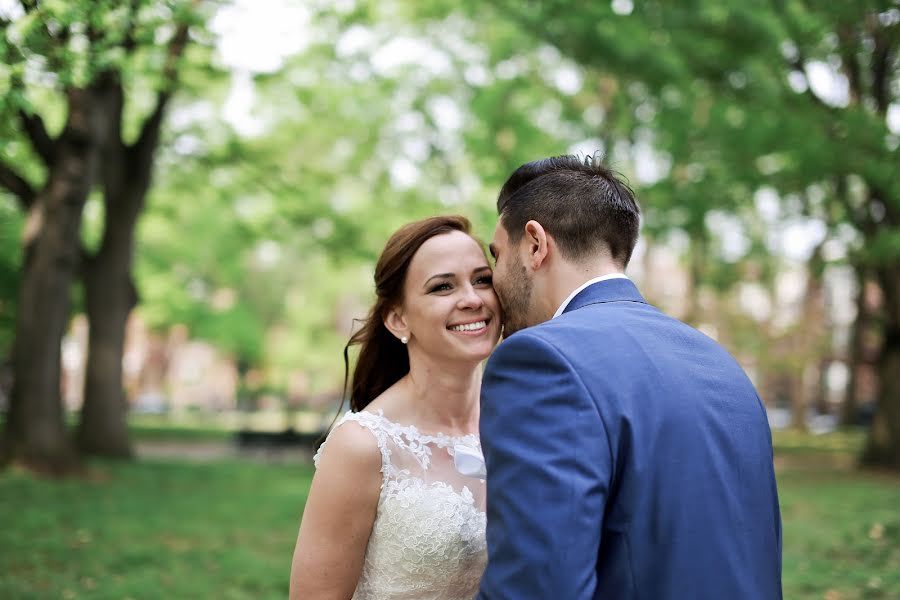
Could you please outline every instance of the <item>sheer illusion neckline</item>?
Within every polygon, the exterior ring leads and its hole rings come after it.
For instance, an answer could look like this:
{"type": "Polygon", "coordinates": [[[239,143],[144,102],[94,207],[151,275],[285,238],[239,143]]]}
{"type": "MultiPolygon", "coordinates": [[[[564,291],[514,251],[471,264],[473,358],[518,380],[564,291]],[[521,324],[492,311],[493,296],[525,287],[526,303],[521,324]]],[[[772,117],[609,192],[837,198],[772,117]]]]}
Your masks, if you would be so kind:
{"type": "Polygon", "coordinates": [[[421,432],[415,425],[401,424],[393,421],[384,415],[383,408],[376,411],[363,410],[355,413],[363,418],[370,418],[378,420],[390,433],[401,434],[408,439],[417,441],[421,443],[430,443],[440,447],[451,447],[456,444],[474,445],[480,447],[480,439],[478,433],[472,433],[461,435],[449,435],[441,432],[429,433],[421,432]]]}
{"type": "MultiPolygon", "coordinates": [[[[352,600],[376,600],[410,598],[421,600],[469,600],[475,597],[487,559],[485,532],[486,523],[484,482],[461,474],[455,466],[455,454],[464,446],[481,449],[477,433],[453,436],[442,433],[423,433],[416,426],[397,423],[387,418],[382,410],[365,410],[357,412],[347,411],[334,428],[336,429],[350,422],[369,431],[374,437],[380,450],[382,481],[375,518],[367,546],[363,567],[352,600]]],[[[327,438],[314,458],[315,464],[328,444],[327,438]]]]}

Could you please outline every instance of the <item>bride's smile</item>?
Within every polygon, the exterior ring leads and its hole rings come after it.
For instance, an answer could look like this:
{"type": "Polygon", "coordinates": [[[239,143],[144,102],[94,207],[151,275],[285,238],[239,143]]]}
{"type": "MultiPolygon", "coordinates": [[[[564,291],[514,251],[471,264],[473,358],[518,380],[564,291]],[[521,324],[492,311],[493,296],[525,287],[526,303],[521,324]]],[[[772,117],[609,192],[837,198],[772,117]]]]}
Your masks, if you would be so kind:
{"type": "Polygon", "coordinates": [[[491,320],[488,316],[483,319],[456,324],[447,327],[452,331],[457,332],[465,335],[476,336],[484,334],[488,331],[487,327],[491,320]]]}

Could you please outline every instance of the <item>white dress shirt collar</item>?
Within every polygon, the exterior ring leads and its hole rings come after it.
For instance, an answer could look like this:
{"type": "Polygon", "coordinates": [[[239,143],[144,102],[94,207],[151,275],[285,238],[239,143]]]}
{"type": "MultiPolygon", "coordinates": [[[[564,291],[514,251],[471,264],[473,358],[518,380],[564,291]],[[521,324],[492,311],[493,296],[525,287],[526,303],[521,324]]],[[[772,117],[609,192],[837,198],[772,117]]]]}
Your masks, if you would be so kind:
{"type": "Polygon", "coordinates": [[[629,279],[624,273],[613,273],[594,278],[586,282],[574,290],[563,302],[552,317],[555,318],[562,314],[571,301],[573,300],[575,296],[588,287],[599,282],[612,279],[629,279]]]}

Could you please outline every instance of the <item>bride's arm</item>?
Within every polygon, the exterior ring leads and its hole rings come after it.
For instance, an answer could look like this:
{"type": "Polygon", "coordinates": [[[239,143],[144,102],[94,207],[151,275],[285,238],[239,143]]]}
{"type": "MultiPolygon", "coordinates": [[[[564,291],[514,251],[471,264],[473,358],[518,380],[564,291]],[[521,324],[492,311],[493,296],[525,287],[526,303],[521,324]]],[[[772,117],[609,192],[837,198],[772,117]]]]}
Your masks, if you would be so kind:
{"type": "Polygon", "coordinates": [[[366,548],[375,518],[381,483],[381,455],[375,439],[371,433],[353,423],[347,423],[332,432],[320,457],[307,499],[293,556],[290,585],[290,600],[347,600],[353,595],[362,569],[366,548]]]}

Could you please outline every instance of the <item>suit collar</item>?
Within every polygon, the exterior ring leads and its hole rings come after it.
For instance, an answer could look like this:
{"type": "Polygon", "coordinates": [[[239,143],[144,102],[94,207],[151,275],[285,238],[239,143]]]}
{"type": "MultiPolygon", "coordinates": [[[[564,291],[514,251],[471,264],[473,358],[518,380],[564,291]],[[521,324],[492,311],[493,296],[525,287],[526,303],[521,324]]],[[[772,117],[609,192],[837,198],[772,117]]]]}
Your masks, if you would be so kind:
{"type": "Polygon", "coordinates": [[[577,294],[569,303],[563,312],[565,314],[591,304],[623,301],[647,303],[631,280],[622,278],[616,278],[594,283],[577,294]]]}

